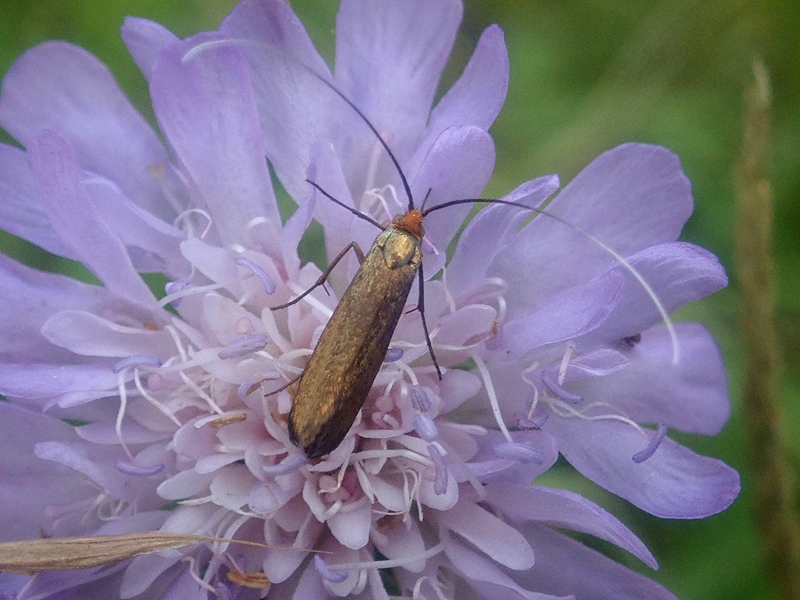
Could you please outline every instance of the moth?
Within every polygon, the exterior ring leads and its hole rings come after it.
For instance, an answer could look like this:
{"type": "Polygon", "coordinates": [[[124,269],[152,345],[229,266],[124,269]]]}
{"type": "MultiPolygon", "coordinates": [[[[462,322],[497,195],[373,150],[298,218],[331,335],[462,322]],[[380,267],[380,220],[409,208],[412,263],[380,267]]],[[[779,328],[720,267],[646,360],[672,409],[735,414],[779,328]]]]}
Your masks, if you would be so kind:
{"type": "MultiPolygon", "coordinates": [[[[366,257],[356,243],[349,244],[331,263],[314,286],[290,302],[273,308],[280,309],[295,303],[324,282],[329,272],[352,246],[361,260],[361,265],[328,322],[301,376],[288,419],[288,429],[292,442],[303,449],[308,458],[318,458],[334,450],[345,437],[362,407],[383,362],[415,278],[419,278],[420,295],[418,305],[427,345],[439,378],[441,371],[433,351],[424,311],[424,281],[421,246],[424,235],[423,220],[431,212],[458,204],[482,202],[500,203],[535,210],[523,204],[501,200],[461,199],[442,203],[422,211],[416,208],[408,182],[395,156],[375,127],[358,107],[332,84],[318,74],[310,72],[348,104],[371,130],[397,170],[408,201],[408,209],[377,237],[366,257]]],[[[382,229],[381,225],[366,215],[342,203],[312,181],[306,180],[319,192],[348,211],[382,229]]]]}

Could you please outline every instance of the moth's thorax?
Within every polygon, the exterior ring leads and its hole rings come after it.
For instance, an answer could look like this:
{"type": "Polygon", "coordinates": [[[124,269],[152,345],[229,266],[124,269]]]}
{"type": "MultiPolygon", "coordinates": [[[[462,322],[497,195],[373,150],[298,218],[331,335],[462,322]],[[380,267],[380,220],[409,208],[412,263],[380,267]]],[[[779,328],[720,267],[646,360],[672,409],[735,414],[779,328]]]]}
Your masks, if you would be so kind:
{"type": "Polygon", "coordinates": [[[393,270],[400,268],[406,265],[411,265],[415,269],[421,260],[420,241],[416,236],[402,229],[390,228],[382,233],[376,240],[375,245],[382,250],[384,259],[388,267],[393,270]]]}

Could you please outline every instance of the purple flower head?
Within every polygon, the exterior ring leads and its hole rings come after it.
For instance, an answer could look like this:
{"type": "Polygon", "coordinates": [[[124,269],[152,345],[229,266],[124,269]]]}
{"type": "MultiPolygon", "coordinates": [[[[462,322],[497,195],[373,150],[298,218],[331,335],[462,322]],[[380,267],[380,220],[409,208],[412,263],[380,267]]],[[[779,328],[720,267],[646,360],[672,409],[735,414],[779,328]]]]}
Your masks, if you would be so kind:
{"type": "MultiPolygon", "coordinates": [[[[305,292],[321,275],[314,263],[302,264],[296,248],[313,217],[323,225],[329,259],[354,240],[367,249],[378,233],[373,226],[323,198],[307,181],[380,222],[388,222],[409,203],[398,170],[369,127],[321,78],[355,103],[393,150],[418,204],[478,197],[493,170],[494,146],[487,131],[504,101],[509,69],[501,30],[489,26],[460,79],[433,108],[434,93],[462,15],[459,1],[343,0],[338,17],[336,66],[333,76],[291,10],[280,0],[246,0],[216,30],[180,40],[154,22],[128,18],[122,36],[147,80],[163,140],[130,106],[103,65],[78,47],[60,42],[41,44],[21,57],[2,81],[0,123],[25,149],[0,145],[0,226],[52,252],[84,263],[104,285],[95,287],[0,258],[5,330],[0,367],[0,410],[8,426],[1,441],[4,479],[25,484],[6,486],[2,506],[5,540],[157,530],[249,540],[274,547],[207,545],[188,551],[146,555],[109,567],[5,580],[24,598],[272,598],[387,597],[452,598],[466,588],[476,597],[544,598],[586,594],[602,598],[673,598],[665,589],[556,532],[551,525],[591,534],[625,548],[652,567],[656,562],[641,542],[613,516],[575,493],[529,484],[563,453],[582,473],[652,513],[670,517],[700,517],[723,509],[737,493],[738,475],[720,462],[695,455],[666,437],[668,427],[714,435],[728,417],[725,384],[717,349],[699,325],[677,327],[678,363],[653,297],[671,311],[724,285],[725,275],[711,254],[675,240],[692,207],[688,185],[674,156],[661,148],[628,144],[601,156],[559,194],[547,209],[557,220],[512,207],[490,206],[469,224],[448,266],[444,254],[470,206],[448,207],[426,218],[423,252],[425,283],[425,312],[443,378],[439,381],[425,342],[419,311],[405,311],[363,408],[340,446],[320,460],[310,460],[291,443],[286,424],[294,388],[280,389],[299,375],[358,264],[350,255],[332,272],[328,284],[285,310],[270,310],[305,292]],[[284,224],[279,217],[268,164],[299,208],[284,224]],[[140,277],[143,272],[164,273],[165,297],[157,299],[140,277]],[[268,591],[243,587],[243,572],[266,575],[268,591]],[[622,262],[591,238],[613,247],[622,262]]],[[[559,180],[547,175],[524,184],[503,199],[535,207],[555,192],[559,180]]]]}

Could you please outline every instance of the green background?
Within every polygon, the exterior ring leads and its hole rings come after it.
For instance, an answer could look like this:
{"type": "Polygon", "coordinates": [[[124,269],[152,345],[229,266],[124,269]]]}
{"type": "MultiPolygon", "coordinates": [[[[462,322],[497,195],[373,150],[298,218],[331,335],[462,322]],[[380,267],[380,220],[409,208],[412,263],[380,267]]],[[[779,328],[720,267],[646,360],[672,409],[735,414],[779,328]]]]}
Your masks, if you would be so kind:
{"type": "MultiPolygon", "coordinates": [[[[495,21],[504,29],[511,61],[511,80],[507,103],[492,130],[498,150],[497,167],[487,194],[497,196],[538,175],[557,172],[566,183],[601,152],[627,140],[661,144],[678,153],[692,184],[697,208],[682,237],[716,252],[732,278],[729,288],[681,311],[676,318],[702,321],[714,332],[722,347],[729,374],[734,416],[717,438],[676,437],[699,452],[721,458],[739,470],[743,478],[743,493],[728,511],[701,521],[666,521],[654,519],[562,469],[549,476],[548,483],[573,487],[610,509],[642,537],[660,561],[661,569],[654,573],[612,548],[600,546],[618,559],[661,582],[682,599],[779,598],[766,573],[761,538],[755,524],[753,471],[747,450],[748,428],[742,409],[743,352],[737,322],[741,298],[734,271],[734,172],[742,147],[745,88],[752,83],[754,58],[762,59],[771,77],[773,94],[768,176],[774,191],[776,270],[778,290],[776,317],[784,363],[781,391],[784,436],[795,468],[800,444],[797,365],[800,354],[800,235],[800,101],[800,3],[792,0],[756,2],[672,0],[647,2],[582,0],[573,2],[511,0],[491,2],[467,1],[464,22],[443,86],[451,84],[470,55],[481,31],[495,21]]],[[[126,14],[157,20],[182,37],[203,29],[215,29],[236,2],[227,0],[0,0],[0,72],[5,72],[19,54],[36,43],[53,38],[65,39],[87,48],[107,64],[137,108],[152,120],[146,86],[118,35],[126,14]]],[[[338,1],[307,0],[292,2],[324,56],[332,57],[334,19],[338,1]]],[[[52,270],[65,266],[0,231],[0,248],[13,256],[52,270]]]]}

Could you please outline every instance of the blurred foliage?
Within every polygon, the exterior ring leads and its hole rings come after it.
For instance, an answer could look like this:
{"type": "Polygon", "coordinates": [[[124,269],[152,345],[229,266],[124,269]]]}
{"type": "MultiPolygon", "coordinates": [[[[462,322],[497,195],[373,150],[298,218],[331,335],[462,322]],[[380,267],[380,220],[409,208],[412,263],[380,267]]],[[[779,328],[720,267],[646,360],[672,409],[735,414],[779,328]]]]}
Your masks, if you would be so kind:
{"type": "MultiPolygon", "coordinates": [[[[800,386],[800,276],[800,101],[800,4],[795,1],[657,0],[650,2],[582,0],[574,1],[467,0],[464,23],[443,86],[450,85],[470,56],[480,31],[495,21],[504,29],[511,62],[511,80],[507,103],[492,131],[497,144],[497,167],[487,195],[500,195],[533,176],[556,172],[565,183],[601,152],[625,141],[655,142],[676,151],[693,186],[697,210],[684,231],[684,239],[711,249],[733,274],[734,169],[742,149],[744,90],[751,80],[753,59],[761,56],[772,78],[773,95],[770,180],[774,190],[778,295],[777,320],[785,363],[782,396],[786,437],[795,466],[800,448],[800,404],[797,400],[800,386]]],[[[662,568],[653,574],[626,556],[602,546],[616,558],[661,582],[682,599],[777,598],[764,570],[762,545],[752,519],[752,470],[746,459],[747,423],[743,422],[740,397],[742,360],[737,324],[740,289],[734,280],[726,290],[680,311],[676,318],[701,320],[717,335],[728,365],[733,411],[730,423],[718,437],[675,436],[698,452],[721,458],[743,473],[743,493],[729,510],[706,520],[689,522],[656,520],[561,469],[550,475],[550,484],[571,486],[607,507],[640,534],[659,560],[662,568]]],[[[5,72],[19,53],[45,39],[62,38],[87,48],[107,64],[135,105],[152,120],[146,86],[118,35],[124,16],[133,15],[154,19],[181,36],[216,27],[236,2],[231,0],[0,0],[0,72],[5,72]]],[[[338,3],[332,0],[292,1],[322,53],[330,58],[333,52],[333,24],[338,3]]],[[[65,268],[62,263],[5,234],[0,240],[4,251],[45,268],[65,268]]]]}

